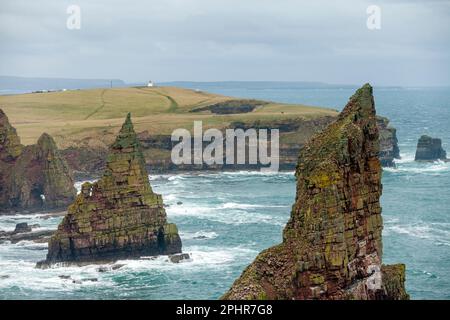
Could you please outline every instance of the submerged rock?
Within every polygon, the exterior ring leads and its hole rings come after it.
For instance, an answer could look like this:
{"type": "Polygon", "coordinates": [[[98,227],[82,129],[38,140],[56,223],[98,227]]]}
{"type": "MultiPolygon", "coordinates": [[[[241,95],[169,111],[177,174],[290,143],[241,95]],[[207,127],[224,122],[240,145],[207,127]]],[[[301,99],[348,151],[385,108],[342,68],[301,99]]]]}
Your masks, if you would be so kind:
{"type": "Polygon", "coordinates": [[[15,229],[13,233],[15,234],[20,233],[31,232],[32,230],[31,226],[27,225],[29,224],[25,222],[24,223],[20,223],[16,224],[15,229]]]}
{"type": "Polygon", "coordinates": [[[98,268],[97,269],[98,272],[103,273],[111,271],[117,270],[125,266],[125,264],[113,264],[111,265],[105,266],[101,266],[98,268]]]}
{"type": "Polygon", "coordinates": [[[14,231],[8,232],[0,231],[0,243],[7,241],[9,241],[14,244],[23,241],[32,241],[37,243],[41,243],[48,242],[49,238],[54,234],[55,230],[47,230],[33,231],[33,228],[39,227],[39,225],[34,225],[30,226],[26,223],[20,223],[16,225],[16,226],[14,231]]]}
{"type": "Polygon", "coordinates": [[[73,201],[76,195],[76,190],[73,185],[73,178],[70,170],[51,136],[45,133],[41,135],[36,145],[24,146],[20,144],[20,140],[15,129],[11,126],[5,113],[0,108],[0,213],[13,213],[19,211],[26,212],[53,209],[64,208],[73,201]]]}
{"type": "Polygon", "coordinates": [[[190,255],[186,253],[180,253],[182,254],[169,255],[169,260],[173,263],[179,263],[186,260],[190,260],[190,255]]]}
{"type": "Polygon", "coordinates": [[[426,135],[422,135],[418,141],[417,146],[415,157],[415,161],[433,161],[440,160],[447,161],[446,152],[442,147],[442,143],[441,139],[431,137],[426,135]]]}
{"type": "Polygon", "coordinates": [[[297,183],[296,201],[292,209],[291,216],[283,232],[283,242],[260,253],[252,264],[248,266],[240,277],[222,298],[227,299],[408,299],[404,288],[405,270],[404,265],[382,266],[382,223],[380,199],[382,189],[381,180],[381,168],[379,158],[379,136],[371,85],[366,84],[355,93],[337,119],[324,130],[312,138],[300,152],[296,171],[297,183]]]}
{"type": "Polygon", "coordinates": [[[153,192],[149,182],[144,160],[129,114],[115,141],[110,148],[103,177],[95,183],[85,183],[75,201],[69,208],[67,214],[59,226],[57,231],[49,242],[49,252],[45,261],[38,263],[38,266],[44,267],[49,264],[60,262],[100,262],[165,254],[181,253],[181,242],[176,225],[168,223],[161,196],[153,192]]]}
{"type": "Polygon", "coordinates": [[[32,241],[36,243],[44,243],[48,242],[50,238],[55,232],[55,230],[42,230],[40,231],[35,231],[24,233],[14,234],[7,240],[10,240],[12,244],[22,241],[32,241]]]}

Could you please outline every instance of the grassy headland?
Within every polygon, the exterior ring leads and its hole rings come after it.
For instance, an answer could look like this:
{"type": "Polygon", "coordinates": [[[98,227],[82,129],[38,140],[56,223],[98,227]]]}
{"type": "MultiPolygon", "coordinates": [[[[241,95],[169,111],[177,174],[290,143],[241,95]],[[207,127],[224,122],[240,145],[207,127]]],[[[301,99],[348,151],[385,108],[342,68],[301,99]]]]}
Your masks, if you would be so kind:
{"type": "Polygon", "coordinates": [[[133,119],[137,132],[146,130],[151,135],[170,135],[173,130],[177,128],[191,129],[195,120],[202,120],[204,127],[226,128],[232,123],[237,121],[249,124],[259,121],[267,122],[297,118],[308,120],[324,116],[334,116],[338,113],[334,110],[302,105],[284,104],[272,102],[265,102],[258,106],[250,112],[230,114],[214,114],[206,107],[225,102],[235,105],[241,99],[174,87],[130,87],[124,88],[77,90],[43,93],[35,93],[16,95],[0,96],[0,106],[8,116],[12,124],[17,130],[23,144],[34,144],[42,132],[46,132],[52,135],[60,148],[64,149],[72,146],[87,145],[94,147],[96,143],[109,144],[113,139],[128,112],[132,113],[133,119]],[[204,109],[204,111],[192,111],[198,109],[204,109]]]}

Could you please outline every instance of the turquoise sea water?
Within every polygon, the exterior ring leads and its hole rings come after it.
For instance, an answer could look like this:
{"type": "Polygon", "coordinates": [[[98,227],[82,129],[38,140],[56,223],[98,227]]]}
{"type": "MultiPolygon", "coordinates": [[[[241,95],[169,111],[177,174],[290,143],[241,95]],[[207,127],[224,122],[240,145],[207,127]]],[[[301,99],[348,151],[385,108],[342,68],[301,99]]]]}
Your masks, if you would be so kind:
{"type": "MultiPolygon", "coordinates": [[[[57,268],[46,270],[34,270],[35,262],[45,257],[47,245],[28,242],[0,244],[0,299],[20,298],[29,299],[47,298],[80,299],[114,298],[161,299],[215,299],[221,296],[261,250],[281,241],[281,230],[288,219],[295,192],[295,180],[292,172],[271,173],[247,172],[224,172],[150,176],[154,190],[163,195],[170,221],[177,223],[183,241],[184,251],[191,254],[192,260],[173,265],[164,256],[152,261],[146,260],[124,261],[125,266],[117,270],[99,273],[96,266],[57,268]],[[59,278],[59,275],[69,275],[80,282],[59,278]],[[99,281],[89,281],[94,277],[99,281]]],[[[374,92],[378,113],[388,117],[397,129],[402,159],[397,162],[397,169],[384,169],[382,202],[384,222],[383,238],[385,263],[404,262],[407,266],[407,288],[413,299],[450,299],[450,280],[447,275],[450,268],[450,163],[415,163],[413,159],[417,138],[423,133],[442,138],[445,149],[450,150],[450,88],[375,88],[374,92]]],[[[306,88],[292,83],[278,84],[203,84],[183,83],[184,86],[228,95],[327,106],[341,110],[355,88],[306,88]]],[[[0,230],[12,230],[17,222],[39,223],[42,228],[55,228],[61,217],[48,218],[45,214],[0,216],[0,230]]]]}

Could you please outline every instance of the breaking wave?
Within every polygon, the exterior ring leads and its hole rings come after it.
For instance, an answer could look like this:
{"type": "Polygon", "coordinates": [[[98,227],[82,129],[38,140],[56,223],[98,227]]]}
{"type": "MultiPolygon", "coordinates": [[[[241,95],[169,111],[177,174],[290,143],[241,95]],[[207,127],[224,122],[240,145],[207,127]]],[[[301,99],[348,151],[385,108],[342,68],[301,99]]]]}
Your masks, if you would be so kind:
{"type": "Polygon", "coordinates": [[[450,231],[448,230],[442,229],[442,226],[449,227],[446,223],[431,223],[415,222],[417,223],[405,224],[386,224],[385,229],[389,235],[391,232],[416,238],[424,240],[429,240],[438,245],[450,246],[450,231]]]}

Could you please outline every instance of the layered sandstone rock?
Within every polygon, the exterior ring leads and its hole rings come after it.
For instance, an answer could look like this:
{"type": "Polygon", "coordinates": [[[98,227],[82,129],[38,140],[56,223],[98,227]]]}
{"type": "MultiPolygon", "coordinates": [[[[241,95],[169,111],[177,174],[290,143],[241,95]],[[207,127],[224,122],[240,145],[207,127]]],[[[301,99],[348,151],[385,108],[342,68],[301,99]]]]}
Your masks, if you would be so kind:
{"type": "Polygon", "coordinates": [[[0,109],[0,213],[13,213],[17,211],[31,211],[64,208],[74,200],[76,194],[70,169],[64,159],[60,154],[52,137],[45,133],[41,135],[36,145],[23,146],[15,130],[10,124],[6,114],[0,109]]]}
{"type": "Polygon", "coordinates": [[[422,135],[418,141],[417,146],[415,157],[415,161],[433,161],[440,160],[447,161],[446,152],[442,147],[442,143],[441,139],[431,137],[426,135],[422,135]]]}
{"type": "Polygon", "coordinates": [[[163,254],[181,253],[181,241],[175,224],[168,223],[161,196],[153,192],[149,182],[144,159],[129,114],[115,141],[110,148],[106,162],[106,168],[102,178],[95,183],[85,183],[75,201],[69,208],[68,213],[60,224],[56,233],[49,242],[49,250],[46,261],[42,262],[37,266],[43,266],[57,262],[81,262],[114,261],[120,259],[163,254]]]}
{"type": "Polygon", "coordinates": [[[371,87],[367,83],[351,97],[349,102],[336,121],[311,139],[300,152],[296,173],[297,179],[297,192],[290,219],[283,232],[283,242],[260,253],[255,260],[243,273],[223,298],[228,299],[404,299],[409,298],[404,289],[405,273],[404,265],[382,266],[382,223],[380,199],[382,189],[381,180],[381,168],[379,158],[379,136],[371,87]]]}

